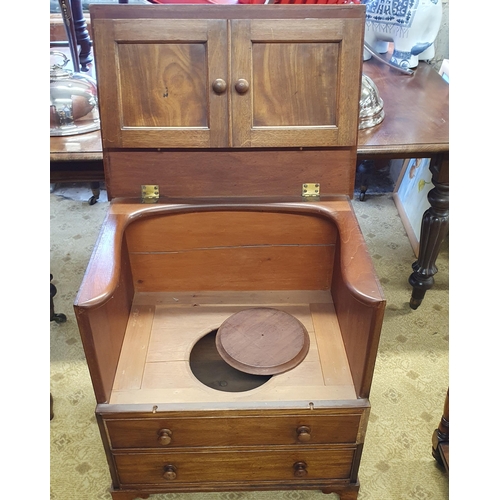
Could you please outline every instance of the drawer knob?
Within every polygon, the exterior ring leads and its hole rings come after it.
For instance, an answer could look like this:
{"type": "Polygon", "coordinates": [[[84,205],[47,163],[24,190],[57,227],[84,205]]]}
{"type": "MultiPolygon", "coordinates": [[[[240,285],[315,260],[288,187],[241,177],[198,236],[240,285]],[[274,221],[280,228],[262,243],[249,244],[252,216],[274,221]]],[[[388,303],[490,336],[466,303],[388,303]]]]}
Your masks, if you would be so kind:
{"type": "Polygon", "coordinates": [[[158,441],[161,445],[165,446],[170,444],[172,440],[171,435],[172,437],[172,431],[168,429],[162,429],[158,431],[158,441]]]}
{"type": "Polygon", "coordinates": [[[214,81],[212,85],[213,91],[217,94],[222,94],[226,91],[227,85],[224,79],[219,78],[214,81]]]}
{"type": "Polygon", "coordinates": [[[163,477],[167,480],[175,480],[177,476],[176,471],[177,473],[177,468],[173,465],[169,464],[164,467],[164,472],[163,477]]]}
{"type": "Polygon", "coordinates": [[[249,90],[249,84],[247,80],[243,79],[240,79],[236,82],[235,87],[235,88],[238,93],[243,95],[244,94],[249,90]]]}
{"type": "Polygon", "coordinates": [[[309,427],[307,426],[301,426],[297,428],[298,441],[302,442],[306,442],[310,441],[311,437],[311,431],[309,427]]]}
{"type": "Polygon", "coordinates": [[[303,477],[307,476],[308,472],[307,471],[307,464],[304,462],[297,462],[293,464],[294,472],[294,476],[297,477],[303,477]]]}

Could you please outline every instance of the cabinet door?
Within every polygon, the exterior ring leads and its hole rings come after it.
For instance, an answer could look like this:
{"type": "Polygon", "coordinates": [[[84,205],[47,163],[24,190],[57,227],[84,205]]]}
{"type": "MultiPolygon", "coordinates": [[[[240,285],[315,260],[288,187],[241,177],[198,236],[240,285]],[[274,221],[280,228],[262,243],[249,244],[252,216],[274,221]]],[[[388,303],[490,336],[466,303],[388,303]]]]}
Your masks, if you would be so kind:
{"type": "Polygon", "coordinates": [[[357,136],[363,28],[362,22],[356,19],[256,19],[250,20],[234,20],[230,21],[231,39],[231,79],[232,145],[236,147],[283,147],[352,146],[356,144],[357,136]]]}
{"type": "Polygon", "coordinates": [[[104,147],[139,148],[186,147],[192,148],[223,147],[228,145],[228,113],[227,92],[224,88],[228,73],[227,52],[227,21],[222,19],[211,20],[201,19],[174,19],[167,21],[160,19],[135,20],[123,19],[118,20],[98,19],[93,25],[95,43],[97,55],[97,72],[104,147]]]}

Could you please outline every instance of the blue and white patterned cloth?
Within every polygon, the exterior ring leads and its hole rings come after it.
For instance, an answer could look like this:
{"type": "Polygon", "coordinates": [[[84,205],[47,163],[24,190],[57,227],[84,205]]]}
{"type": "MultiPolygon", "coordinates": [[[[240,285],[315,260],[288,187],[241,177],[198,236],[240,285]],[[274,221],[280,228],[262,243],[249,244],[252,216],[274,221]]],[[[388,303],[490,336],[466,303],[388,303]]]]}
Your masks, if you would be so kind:
{"type": "Polygon", "coordinates": [[[392,24],[404,27],[409,27],[411,26],[415,11],[418,6],[419,0],[362,0],[362,3],[366,5],[366,21],[368,22],[392,24]]]}

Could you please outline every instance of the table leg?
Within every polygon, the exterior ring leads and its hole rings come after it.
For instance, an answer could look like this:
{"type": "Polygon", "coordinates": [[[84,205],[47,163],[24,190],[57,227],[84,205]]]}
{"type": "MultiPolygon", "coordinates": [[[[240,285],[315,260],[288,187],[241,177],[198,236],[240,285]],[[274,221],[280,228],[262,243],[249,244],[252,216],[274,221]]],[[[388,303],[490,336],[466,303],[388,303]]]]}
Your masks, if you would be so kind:
{"type": "Polygon", "coordinates": [[[410,307],[415,310],[421,305],[426,292],[434,285],[434,276],[438,270],[435,264],[442,243],[448,232],[449,222],[449,157],[447,153],[433,158],[430,168],[432,173],[432,181],[434,188],[427,194],[431,206],[423,215],[420,238],[418,260],[412,264],[413,272],[409,278],[409,282],[413,289],[410,301],[410,307]]]}
{"type": "Polygon", "coordinates": [[[79,62],[81,66],[81,70],[85,72],[89,70],[87,66],[92,61],[91,52],[91,40],[87,29],[87,25],[83,14],[82,1],[80,0],[71,0],[71,7],[73,16],[74,28],[77,42],[80,46],[79,62]]]}

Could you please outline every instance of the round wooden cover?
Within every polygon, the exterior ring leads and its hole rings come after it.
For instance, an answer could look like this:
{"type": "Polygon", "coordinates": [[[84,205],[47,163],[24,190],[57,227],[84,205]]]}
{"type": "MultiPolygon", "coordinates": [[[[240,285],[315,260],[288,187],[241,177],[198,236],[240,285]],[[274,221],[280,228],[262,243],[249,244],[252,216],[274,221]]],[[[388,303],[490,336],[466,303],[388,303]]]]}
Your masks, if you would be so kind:
{"type": "Polygon", "coordinates": [[[307,355],[310,343],[308,332],[301,322],[286,312],[271,308],[252,308],[235,313],[222,323],[216,335],[216,347],[222,358],[232,367],[247,373],[258,375],[272,375],[282,373],[291,369],[298,365],[307,355]]]}

